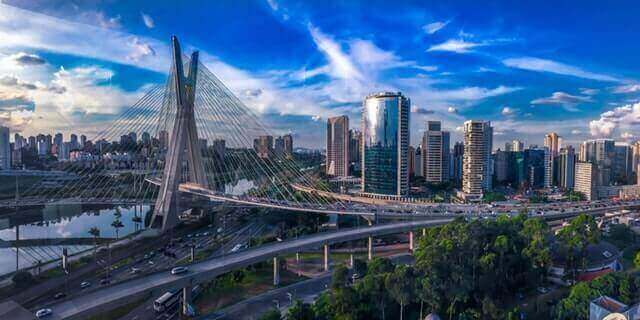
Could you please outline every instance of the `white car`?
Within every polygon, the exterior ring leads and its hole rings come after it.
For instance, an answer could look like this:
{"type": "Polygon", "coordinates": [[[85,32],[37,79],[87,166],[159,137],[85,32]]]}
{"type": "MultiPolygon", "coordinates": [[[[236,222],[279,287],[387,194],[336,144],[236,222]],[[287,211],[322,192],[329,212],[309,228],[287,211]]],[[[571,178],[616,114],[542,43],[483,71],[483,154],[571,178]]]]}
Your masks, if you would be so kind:
{"type": "Polygon", "coordinates": [[[140,269],[135,267],[133,267],[132,266],[131,271],[130,273],[132,274],[136,274],[140,272],[140,269]]]}
{"type": "Polygon", "coordinates": [[[176,267],[172,269],[171,272],[172,275],[176,275],[184,273],[188,271],[188,268],[186,267],[176,267]]]}
{"type": "Polygon", "coordinates": [[[38,319],[44,318],[51,315],[52,314],[52,310],[48,308],[44,308],[37,311],[36,314],[35,314],[38,319]]]}
{"type": "Polygon", "coordinates": [[[80,284],[80,288],[83,289],[87,288],[91,286],[91,283],[86,281],[85,281],[80,284]]]}

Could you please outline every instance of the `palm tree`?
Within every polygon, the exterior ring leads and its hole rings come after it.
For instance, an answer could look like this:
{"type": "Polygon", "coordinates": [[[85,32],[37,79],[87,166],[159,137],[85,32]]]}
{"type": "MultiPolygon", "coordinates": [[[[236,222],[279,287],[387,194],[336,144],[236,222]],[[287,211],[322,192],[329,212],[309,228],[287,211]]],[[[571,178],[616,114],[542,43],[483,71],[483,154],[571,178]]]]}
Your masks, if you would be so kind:
{"type": "Polygon", "coordinates": [[[117,219],[113,221],[111,225],[114,229],[115,227],[116,235],[116,241],[119,237],[119,229],[124,227],[123,223],[118,219],[117,219]]]}
{"type": "Polygon", "coordinates": [[[88,232],[88,233],[93,236],[94,240],[94,260],[97,254],[97,238],[100,237],[100,229],[96,226],[92,227],[88,232]]]}

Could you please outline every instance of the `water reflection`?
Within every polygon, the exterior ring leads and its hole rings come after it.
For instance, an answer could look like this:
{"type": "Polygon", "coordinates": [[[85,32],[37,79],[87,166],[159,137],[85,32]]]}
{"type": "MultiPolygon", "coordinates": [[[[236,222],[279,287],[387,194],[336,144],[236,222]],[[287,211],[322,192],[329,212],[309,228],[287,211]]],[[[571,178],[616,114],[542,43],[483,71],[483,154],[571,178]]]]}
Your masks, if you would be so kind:
{"type": "Polygon", "coordinates": [[[148,205],[110,208],[89,207],[78,205],[58,205],[53,204],[37,209],[22,210],[17,213],[0,218],[0,240],[15,240],[16,225],[20,225],[20,239],[80,238],[92,238],[88,232],[90,228],[95,226],[99,228],[101,237],[115,237],[116,233],[111,224],[118,216],[124,226],[117,231],[121,237],[143,228],[142,224],[132,221],[133,217],[138,216],[144,221],[144,215],[149,209],[148,205]]]}

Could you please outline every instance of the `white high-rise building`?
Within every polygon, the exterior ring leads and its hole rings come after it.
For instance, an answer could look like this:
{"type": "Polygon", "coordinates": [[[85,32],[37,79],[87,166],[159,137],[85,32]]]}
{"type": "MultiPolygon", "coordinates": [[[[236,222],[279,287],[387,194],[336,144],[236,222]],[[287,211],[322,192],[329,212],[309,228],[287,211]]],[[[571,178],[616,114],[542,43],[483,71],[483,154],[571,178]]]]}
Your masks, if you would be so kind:
{"type": "Polygon", "coordinates": [[[423,159],[422,163],[423,169],[423,174],[426,182],[443,182],[449,180],[449,165],[450,143],[450,137],[449,132],[441,130],[441,121],[428,121],[426,131],[424,132],[422,144],[423,146],[422,155],[423,159]]]}
{"type": "Polygon", "coordinates": [[[11,161],[10,136],[10,131],[8,127],[3,127],[3,125],[0,129],[0,169],[7,170],[11,168],[11,161]]]}
{"type": "Polygon", "coordinates": [[[524,143],[521,141],[517,140],[513,140],[511,146],[511,151],[516,152],[520,152],[524,151],[524,143]]]}
{"type": "Polygon", "coordinates": [[[490,122],[470,120],[464,123],[464,143],[463,166],[462,190],[464,199],[475,200],[480,199],[485,191],[490,191],[492,187],[492,174],[491,155],[493,139],[493,131],[490,122]]]}
{"type": "Polygon", "coordinates": [[[326,171],[327,175],[336,176],[349,176],[349,145],[350,141],[349,128],[349,120],[347,116],[329,117],[327,123],[327,133],[326,148],[327,152],[326,157],[326,171]]]}
{"type": "Polygon", "coordinates": [[[586,162],[578,161],[575,167],[575,183],[574,190],[580,192],[584,194],[587,200],[591,200],[595,198],[596,187],[597,185],[596,181],[598,177],[597,172],[596,166],[590,162],[586,162]]]}

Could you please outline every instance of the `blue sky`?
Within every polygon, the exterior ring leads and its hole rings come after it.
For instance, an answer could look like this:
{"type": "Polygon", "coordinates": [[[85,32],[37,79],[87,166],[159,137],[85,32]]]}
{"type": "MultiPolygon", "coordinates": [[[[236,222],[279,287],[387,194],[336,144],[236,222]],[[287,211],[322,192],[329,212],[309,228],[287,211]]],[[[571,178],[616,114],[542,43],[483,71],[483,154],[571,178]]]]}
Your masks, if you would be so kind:
{"type": "Polygon", "coordinates": [[[164,82],[169,65],[169,37],[177,34],[187,51],[200,50],[202,60],[245,104],[261,115],[276,133],[293,132],[298,146],[323,147],[326,117],[347,113],[354,128],[359,126],[361,98],[376,91],[401,91],[412,100],[412,143],[417,144],[426,120],[441,120],[457,141],[462,122],[468,119],[491,120],[494,124],[494,145],[499,146],[511,139],[522,139],[528,144],[541,144],[545,132],[557,131],[569,145],[591,137],[606,137],[635,142],[640,121],[640,70],[637,66],[639,20],[636,16],[638,2],[565,1],[516,3],[509,1],[436,1],[364,1],[191,1],[179,5],[174,1],[0,1],[0,121],[28,134],[38,131],[95,131],[137,100],[152,84],[164,82]]]}

